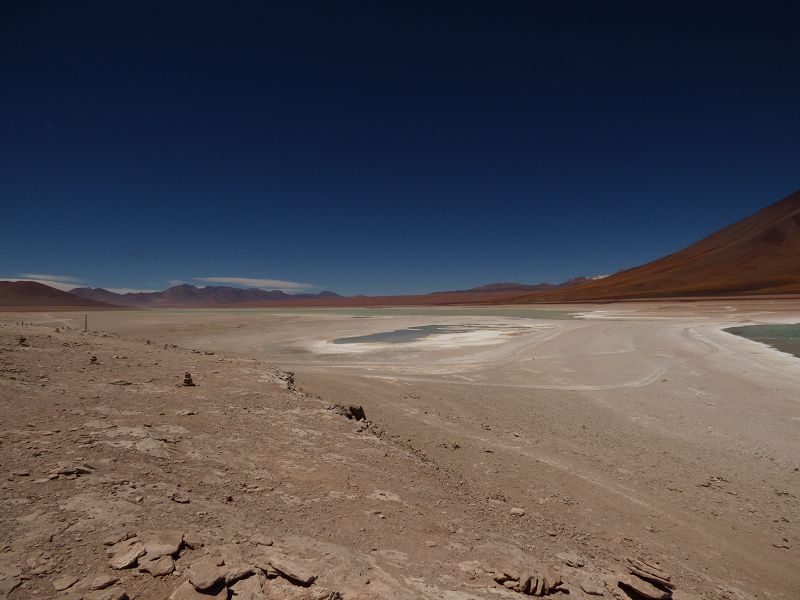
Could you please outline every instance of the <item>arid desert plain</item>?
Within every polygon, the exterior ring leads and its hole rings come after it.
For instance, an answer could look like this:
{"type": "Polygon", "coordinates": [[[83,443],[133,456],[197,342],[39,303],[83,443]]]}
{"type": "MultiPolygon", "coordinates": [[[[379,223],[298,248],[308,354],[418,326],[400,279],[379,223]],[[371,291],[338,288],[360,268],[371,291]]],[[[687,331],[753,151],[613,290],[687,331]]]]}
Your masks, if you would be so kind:
{"type": "Polygon", "coordinates": [[[739,324],[800,322],[800,302],[753,300],[496,307],[279,310],[157,310],[0,313],[0,544],[0,598],[105,598],[123,590],[131,598],[209,598],[185,582],[192,563],[204,555],[218,597],[251,598],[521,598],[512,578],[558,574],[553,596],[568,599],[623,598],[631,557],[670,575],[673,599],[792,600],[800,597],[800,359],[722,330],[739,324]],[[151,549],[177,531],[178,541],[162,560],[151,549]],[[362,406],[367,420],[348,419],[336,405],[362,406]],[[195,386],[181,385],[188,370],[195,386]]]}

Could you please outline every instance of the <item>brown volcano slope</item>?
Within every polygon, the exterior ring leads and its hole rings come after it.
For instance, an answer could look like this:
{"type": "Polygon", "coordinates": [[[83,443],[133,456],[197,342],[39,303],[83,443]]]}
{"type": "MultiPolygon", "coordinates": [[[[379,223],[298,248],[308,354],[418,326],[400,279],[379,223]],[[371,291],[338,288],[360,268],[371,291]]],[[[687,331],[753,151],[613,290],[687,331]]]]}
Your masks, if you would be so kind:
{"type": "Polygon", "coordinates": [[[11,307],[81,307],[104,308],[111,305],[101,302],[75,296],[67,292],[33,281],[0,281],[0,307],[6,308],[11,307]]]}
{"type": "Polygon", "coordinates": [[[558,290],[509,298],[508,302],[553,301],[581,301],[640,298],[800,293],[800,191],[791,195],[742,220],[719,231],[682,250],[647,264],[604,278],[558,290]]]}

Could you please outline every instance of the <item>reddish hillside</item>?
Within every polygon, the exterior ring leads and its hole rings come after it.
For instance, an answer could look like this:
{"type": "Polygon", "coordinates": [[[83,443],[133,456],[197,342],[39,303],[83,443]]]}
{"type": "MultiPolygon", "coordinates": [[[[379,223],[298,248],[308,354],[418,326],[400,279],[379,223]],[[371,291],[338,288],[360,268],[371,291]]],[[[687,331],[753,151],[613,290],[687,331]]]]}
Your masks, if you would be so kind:
{"type": "Polygon", "coordinates": [[[34,281],[0,281],[0,307],[82,307],[103,308],[110,306],[107,304],[93,300],[78,297],[71,294],[34,281]]]}
{"type": "Polygon", "coordinates": [[[515,297],[507,300],[513,302],[552,301],[584,301],[635,298],[653,298],[664,297],[800,293],[800,192],[796,192],[749,217],[727,227],[678,252],[644,265],[604,278],[558,290],[515,297]]]}

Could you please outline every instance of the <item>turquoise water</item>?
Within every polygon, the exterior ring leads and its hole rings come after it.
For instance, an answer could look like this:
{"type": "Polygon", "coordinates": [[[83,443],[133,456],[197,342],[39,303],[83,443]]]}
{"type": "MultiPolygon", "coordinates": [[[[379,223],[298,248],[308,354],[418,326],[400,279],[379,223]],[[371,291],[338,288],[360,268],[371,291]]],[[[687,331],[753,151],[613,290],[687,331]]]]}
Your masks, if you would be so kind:
{"type": "Polygon", "coordinates": [[[735,327],[726,329],[725,331],[768,345],[778,350],[800,357],[800,324],[778,324],[776,325],[759,325],[735,327]]]}
{"type": "MultiPolygon", "coordinates": [[[[462,325],[443,325],[437,324],[417,326],[351,337],[339,338],[332,341],[336,344],[377,343],[402,344],[437,335],[443,334],[466,333],[473,331],[479,331],[487,328],[481,325],[467,323],[462,325]]],[[[498,327],[513,334],[531,331],[528,327],[507,326],[498,327]]]]}
{"type": "Polygon", "coordinates": [[[437,325],[425,325],[359,336],[341,338],[333,340],[333,343],[338,344],[367,343],[406,343],[434,335],[444,333],[465,333],[472,329],[457,326],[437,325]]]}

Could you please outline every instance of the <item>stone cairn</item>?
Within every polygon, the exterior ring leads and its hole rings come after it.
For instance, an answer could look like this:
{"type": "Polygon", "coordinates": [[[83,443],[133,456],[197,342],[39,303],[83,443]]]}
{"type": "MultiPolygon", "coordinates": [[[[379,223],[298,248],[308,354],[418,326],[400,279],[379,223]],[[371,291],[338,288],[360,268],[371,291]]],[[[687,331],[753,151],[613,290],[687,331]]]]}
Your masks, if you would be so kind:
{"type": "Polygon", "coordinates": [[[17,342],[19,346],[27,347],[28,345],[27,339],[25,336],[21,335],[17,337],[17,342]]]}
{"type": "MultiPolygon", "coordinates": [[[[602,578],[600,585],[588,575],[581,577],[570,583],[563,581],[560,573],[550,566],[537,570],[522,572],[511,569],[496,569],[482,564],[483,570],[492,577],[497,584],[509,590],[530,596],[541,597],[559,594],[570,594],[570,586],[574,584],[578,596],[607,597],[606,593],[618,599],[624,598],[632,600],[671,600],[676,587],[668,574],[659,567],[643,559],[627,558],[626,571],[602,578]],[[606,592],[602,591],[605,584],[606,592]]],[[[568,560],[567,565],[577,569],[583,567],[583,561],[568,560]]]]}
{"type": "Polygon", "coordinates": [[[195,386],[195,384],[193,381],[192,376],[190,372],[185,372],[182,385],[185,386],[195,386]]]}
{"type": "Polygon", "coordinates": [[[496,583],[510,590],[514,591],[527,595],[540,597],[559,592],[569,593],[567,588],[562,585],[562,579],[559,573],[551,567],[547,566],[539,572],[535,573],[528,572],[518,573],[505,570],[499,571],[495,571],[492,576],[496,583]]]}
{"type": "Polygon", "coordinates": [[[671,600],[673,591],[676,587],[671,581],[671,576],[658,567],[641,559],[627,558],[627,574],[618,574],[618,586],[632,598],[645,598],[649,600],[671,600]]]}

